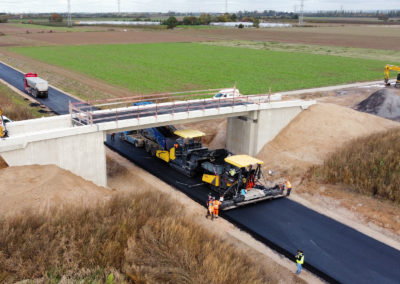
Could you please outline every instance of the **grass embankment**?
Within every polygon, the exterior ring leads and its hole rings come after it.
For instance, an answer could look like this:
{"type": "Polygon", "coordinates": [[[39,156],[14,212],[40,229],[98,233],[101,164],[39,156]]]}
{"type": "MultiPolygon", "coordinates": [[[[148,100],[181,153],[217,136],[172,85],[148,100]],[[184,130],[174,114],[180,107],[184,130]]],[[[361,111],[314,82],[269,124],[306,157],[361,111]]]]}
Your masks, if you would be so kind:
{"type": "Polygon", "coordinates": [[[397,129],[354,140],[326,160],[323,165],[311,168],[310,172],[314,178],[321,179],[328,183],[334,184],[339,183],[349,185],[352,190],[356,192],[393,201],[400,204],[400,129],[397,129]]]}
{"type": "MultiPolygon", "coordinates": [[[[58,209],[47,215],[37,215],[29,212],[13,218],[0,220],[0,282],[13,282],[25,279],[37,279],[49,283],[58,283],[60,279],[90,283],[96,281],[105,282],[111,272],[117,283],[125,282],[138,283],[278,283],[281,275],[276,267],[265,267],[247,255],[233,248],[231,244],[210,233],[184,216],[181,206],[171,201],[166,195],[147,192],[128,195],[118,195],[104,205],[98,205],[92,209],[74,208],[58,209]]],[[[291,283],[304,283],[301,279],[291,275],[291,283]]]]}
{"type": "Polygon", "coordinates": [[[345,83],[381,79],[383,67],[387,62],[371,60],[305,53],[260,50],[189,43],[157,43],[153,44],[65,46],[33,47],[11,47],[11,51],[45,62],[67,68],[105,81],[111,84],[127,88],[137,93],[144,93],[226,87],[233,86],[236,81],[241,92],[245,94],[266,93],[270,87],[275,91],[307,88],[345,83]]]}
{"type": "Polygon", "coordinates": [[[39,112],[40,109],[32,108],[29,101],[24,100],[24,98],[14,92],[4,84],[0,82],[0,106],[2,110],[4,115],[13,120],[22,120],[40,117],[44,116],[44,114],[39,112]]]}

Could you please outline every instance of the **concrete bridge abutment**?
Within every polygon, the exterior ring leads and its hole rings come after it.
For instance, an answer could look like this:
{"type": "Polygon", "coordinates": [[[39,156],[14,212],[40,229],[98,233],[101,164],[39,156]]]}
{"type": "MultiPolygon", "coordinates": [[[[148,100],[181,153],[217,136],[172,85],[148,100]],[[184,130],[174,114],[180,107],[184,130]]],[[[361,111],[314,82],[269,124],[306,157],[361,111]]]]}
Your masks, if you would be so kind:
{"type": "Polygon", "coordinates": [[[9,127],[9,132],[11,138],[19,134],[37,130],[38,136],[31,139],[15,138],[15,143],[8,145],[8,138],[1,142],[1,155],[9,166],[40,165],[47,165],[54,164],[100,186],[107,186],[106,164],[105,145],[104,146],[105,135],[105,131],[96,131],[77,133],[70,135],[65,131],[59,131],[55,134],[51,133],[49,129],[57,129],[60,127],[65,127],[71,124],[69,116],[61,116],[52,118],[37,119],[12,123],[9,127]]]}
{"type": "Polygon", "coordinates": [[[238,154],[246,154],[256,156],[265,144],[274,139],[277,134],[284,128],[302,111],[309,106],[293,106],[292,107],[278,108],[273,108],[253,111],[247,116],[229,117],[227,124],[227,134],[226,141],[227,149],[233,153],[238,154]]]}

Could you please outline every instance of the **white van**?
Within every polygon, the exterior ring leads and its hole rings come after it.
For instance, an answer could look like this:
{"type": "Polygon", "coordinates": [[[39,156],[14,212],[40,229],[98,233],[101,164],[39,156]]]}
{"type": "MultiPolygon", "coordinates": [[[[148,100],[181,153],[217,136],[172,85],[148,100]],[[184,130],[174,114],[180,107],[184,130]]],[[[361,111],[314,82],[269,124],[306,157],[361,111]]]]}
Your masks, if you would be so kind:
{"type": "Polygon", "coordinates": [[[231,98],[239,96],[241,96],[241,95],[238,89],[233,88],[229,88],[227,89],[223,89],[218,92],[213,98],[221,99],[226,98],[231,98]]]}

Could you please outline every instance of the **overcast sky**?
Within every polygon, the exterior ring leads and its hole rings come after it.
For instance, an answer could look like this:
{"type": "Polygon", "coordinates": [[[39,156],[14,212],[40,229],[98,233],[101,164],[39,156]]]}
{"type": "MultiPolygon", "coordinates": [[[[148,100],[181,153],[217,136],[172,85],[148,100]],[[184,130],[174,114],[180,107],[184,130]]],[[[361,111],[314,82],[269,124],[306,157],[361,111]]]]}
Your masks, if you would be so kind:
{"type": "MultiPolygon", "coordinates": [[[[186,12],[190,11],[197,12],[225,12],[225,0],[120,0],[121,12],[142,12],[147,11],[164,12],[171,11],[186,12]]],[[[339,10],[343,8],[345,10],[370,10],[393,9],[400,8],[400,0],[304,0],[304,11],[329,10],[339,10]]],[[[12,12],[16,13],[25,12],[62,12],[67,10],[67,0],[0,0],[0,12],[12,12]]],[[[251,11],[256,10],[260,11],[267,10],[292,11],[300,9],[300,0],[282,0],[278,1],[266,0],[228,0],[228,12],[235,12],[241,10],[251,11]]],[[[118,0],[71,0],[71,12],[118,12],[118,0]]]]}

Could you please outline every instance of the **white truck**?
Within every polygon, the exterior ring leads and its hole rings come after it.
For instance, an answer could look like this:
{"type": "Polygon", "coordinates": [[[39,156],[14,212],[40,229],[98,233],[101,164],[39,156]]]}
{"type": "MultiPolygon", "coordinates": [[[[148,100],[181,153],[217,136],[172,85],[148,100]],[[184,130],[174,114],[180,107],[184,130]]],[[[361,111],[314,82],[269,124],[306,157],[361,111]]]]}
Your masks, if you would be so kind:
{"type": "Polygon", "coordinates": [[[24,80],[25,88],[26,92],[36,98],[40,97],[45,98],[49,97],[48,96],[48,82],[38,77],[36,73],[26,73],[25,76],[24,80]]]}

